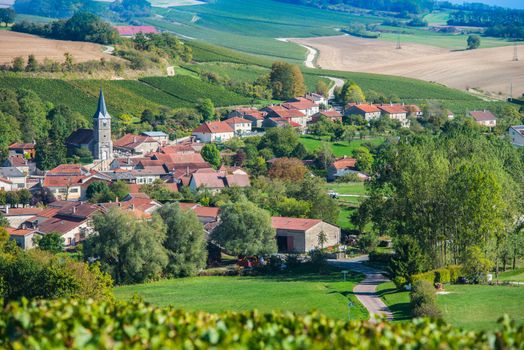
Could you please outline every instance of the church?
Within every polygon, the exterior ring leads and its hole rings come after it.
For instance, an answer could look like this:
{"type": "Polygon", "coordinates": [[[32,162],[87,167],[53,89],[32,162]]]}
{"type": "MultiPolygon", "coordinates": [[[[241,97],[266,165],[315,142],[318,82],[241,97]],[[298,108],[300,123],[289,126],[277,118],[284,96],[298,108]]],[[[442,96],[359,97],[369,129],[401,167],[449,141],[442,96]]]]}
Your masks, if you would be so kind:
{"type": "Polygon", "coordinates": [[[72,133],[66,140],[66,145],[70,153],[74,153],[75,149],[88,149],[91,153],[95,161],[101,161],[113,159],[113,143],[111,137],[111,117],[108,113],[103,92],[101,88],[100,90],[97,112],[93,115],[93,129],[79,129],[72,133]]]}

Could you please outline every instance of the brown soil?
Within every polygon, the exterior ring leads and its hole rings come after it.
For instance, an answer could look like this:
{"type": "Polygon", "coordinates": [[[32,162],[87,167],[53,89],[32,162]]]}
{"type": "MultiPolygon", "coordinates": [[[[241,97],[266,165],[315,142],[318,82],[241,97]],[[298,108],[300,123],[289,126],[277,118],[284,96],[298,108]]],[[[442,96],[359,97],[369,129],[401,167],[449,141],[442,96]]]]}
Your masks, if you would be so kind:
{"type": "Polygon", "coordinates": [[[524,46],[519,46],[521,60],[517,62],[512,61],[514,48],[511,46],[464,51],[452,51],[427,45],[403,43],[402,49],[397,50],[394,42],[358,38],[349,36],[337,36],[302,39],[289,39],[297,43],[315,48],[320,52],[316,63],[322,68],[327,69],[374,73],[401,76],[437,82],[459,89],[476,89],[496,94],[500,92],[507,96],[512,82],[515,98],[524,92],[524,46]]]}
{"type": "Polygon", "coordinates": [[[15,57],[22,56],[27,60],[27,55],[34,54],[38,60],[43,61],[45,57],[55,61],[64,62],[64,53],[68,52],[72,54],[75,62],[83,62],[91,60],[98,60],[102,58],[111,59],[116,59],[112,55],[103,53],[105,47],[101,45],[91,43],[56,40],[47,39],[31,35],[3,30],[0,33],[0,64],[9,64],[15,57]]]}

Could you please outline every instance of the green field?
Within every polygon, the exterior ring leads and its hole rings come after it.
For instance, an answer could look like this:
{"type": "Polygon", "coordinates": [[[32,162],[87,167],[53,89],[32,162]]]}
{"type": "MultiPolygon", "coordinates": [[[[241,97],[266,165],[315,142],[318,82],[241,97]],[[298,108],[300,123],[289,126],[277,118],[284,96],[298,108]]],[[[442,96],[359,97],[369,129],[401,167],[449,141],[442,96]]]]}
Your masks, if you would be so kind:
{"type": "Polygon", "coordinates": [[[284,36],[289,37],[303,37],[333,35],[337,35],[336,29],[343,27],[354,21],[362,23],[373,23],[380,22],[380,18],[369,16],[360,16],[347,13],[329,11],[306,6],[302,6],[269,0],[250,0],[248,7],[243,0],[217,0],[204,5],[194,6],[184,6],[167,9],[154,9],[156,16],[145,20],[146,23],[154,25],[162,29],[171,31],[183,36],[195,38],[244,52],[255,54],[276,59],[285,59],[299,63],[303,61],[305,56],[305,49],[295,44],[282,42],[274,39],[284,36]]]}
{"type": "Polygon", "coordinates": [[[225,311],[241,311],[257,309],[263,312],[270,312],[274,310],[289,311],[304,314],[311,310],[315,309],[328,316],[339,319],[347,319],[348,312],[347,305],[349,297],[357,306],[351,309],[351,319],[367,319],[369,316],[367,312],[351,293],[356,283],[362,279],[362,275],[351,275],[347,282],[342,282],[340,272],[336,271],[329,275],[307,274],[265,277],[200,277],[165,280],[148,284],[124,286],[115,288],[115,294],[118,299],[129,299],[136,294],[144,298],[144,300],[160,306],[170,305],[188,310],[201,310],[215,313],[225,311]]]}
{"type": "Polygon", "coordinates": [[[350,183],[331,183],[327,184],[327,189],[338,193],[342,195],[356,195],[363,196],[367,193],[364,182],[354,182],[350,183]]]}
{"type": "Polygon", "coordinates": [[[141,80],[106,81],[92,80],[68,80],[20,77],[5,75],[0,77],[0,86],[7,88],[23,88],[32,90],[41,97],[43,101],[51,102],[55,105],[63,104],[84,115],[90,115],[95,112],[99,88],[103,87],[109,112],[115,116],[125,113],[129,113],[136,116],[141,114],[144,109],[158,110],[162,106],[173,108],[183,108],[194,107],[200,98],[210,98],[217,107],[244,104],[248,103],[252,100],[219,86],[208,83],[187,75],[181,75],[170,78],[159,77],[145,78],[141,80]]]}
{"type": "Polygon", "coordinates": [[[507,281],[524,282],[524,268],[519,268],[519,269],[503,272],[499,274],[499,279],[503,281],[507,281]]]}
{"type": "Polygon", "coordinates": [[[446,25],[449,18],[449,13],[447,12],[440,12],[436,11],[431,13],[424,16],[424,20],[427,21],[430,26],[433,25],[446,25]]]}
{"type": "MultiPolygon", "coordinates": [[[[488,330],[497,327],[497,320],[506,313],[519,324],[524,324],[524,291],[524,287],[510,286],[468,285],[446,285],[444,290],[450,293],[437,295],[437,302],[445,321],[455,326],[471,330],[488,330]]],[[[391,281],[380,285],[378,290],[386,304],[393,311],[396,321],[410,318],[409,297],[409,292],[397,290],[391,281]]]]}
{"type": "Polygon", "coordinates": [[[333,153],[336,157],[351,156],[354,150],[359,147],[365,143],[369,143],[374,145],[378,145],[384,142],[385,139],[381,137],[361,140],[353,140],[349,143],[345,141],[330,142],[326,139],[320,140],[312,136],[308,135],[300,136],[300,141],[305,147],[309,152],[313,152],[321,147],[323,142],[327,143],[332,149],[333,153]]]}

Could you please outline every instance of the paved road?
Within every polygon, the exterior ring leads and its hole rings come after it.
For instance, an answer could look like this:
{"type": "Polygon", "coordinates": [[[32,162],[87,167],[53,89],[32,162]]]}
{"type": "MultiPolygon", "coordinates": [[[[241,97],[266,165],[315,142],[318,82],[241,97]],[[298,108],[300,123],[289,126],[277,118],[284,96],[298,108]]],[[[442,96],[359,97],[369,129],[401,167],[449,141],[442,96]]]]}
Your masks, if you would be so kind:
{"type": "Polygon", "coordinates": [[[329,263],[342,268],[365,274],[366,278],[359,284],[354,287],[353,291],[357,298],[369,312],[371,317],[374,315],[382,316],[389,320],[393,320],[393,314],[382,300],[376,293],[376,289],[379,284],[389,281],[380,271],[372,268],[363,264],[363,262],[369,260],[368,256],[359,256],[361,257],[343,260],[329,260],[329,263]]]}

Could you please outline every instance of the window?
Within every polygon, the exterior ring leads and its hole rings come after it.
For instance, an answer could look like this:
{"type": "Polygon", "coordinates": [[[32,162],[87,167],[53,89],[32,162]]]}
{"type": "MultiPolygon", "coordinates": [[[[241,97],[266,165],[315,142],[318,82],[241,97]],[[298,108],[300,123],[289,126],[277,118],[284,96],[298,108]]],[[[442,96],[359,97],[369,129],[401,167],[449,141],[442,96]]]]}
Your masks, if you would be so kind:
{"type": "Polygon", "coordinates": [[[78,188],[72,188],[71,190],[70,188],[70,193],[78,193],[78,188]]]}
{"type": "Polygon", "coordinates": [[[107,127],[107,122],[104,121],[102,124],[103,127],[107,127]]]}

